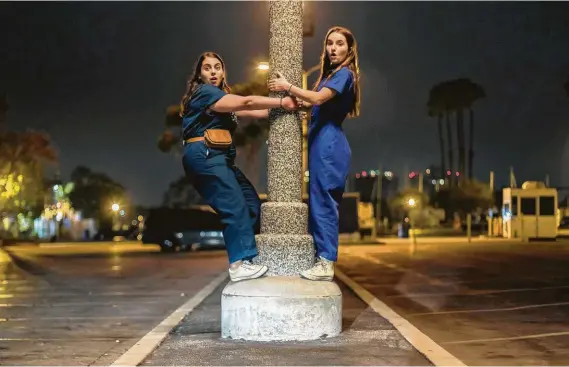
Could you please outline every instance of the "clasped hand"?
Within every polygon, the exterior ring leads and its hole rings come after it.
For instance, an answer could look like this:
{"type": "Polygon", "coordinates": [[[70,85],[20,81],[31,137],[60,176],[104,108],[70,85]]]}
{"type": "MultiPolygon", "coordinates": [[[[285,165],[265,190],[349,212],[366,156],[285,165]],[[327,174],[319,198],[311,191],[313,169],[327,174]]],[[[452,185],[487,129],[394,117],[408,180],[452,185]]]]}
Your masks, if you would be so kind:
{"type": "MultiPolygon", "coordinates": [[[[284,91],[289,91],[292,85],[280,72],[276,72],[276,76],[268,82],[268,86],[269,90],[273,92],[284,91]]],[[[308,104],[299,98],[294,98],[294,100],[290,97],[284,97],[283,100],[283,108],[290,110],[297,110],[309,107],[308,104]],[[291,102],[294,103],[294,107],[290,107],[292,106],[291,102]],[[285,99],[287,104],[285,107],[285,99]]]]}

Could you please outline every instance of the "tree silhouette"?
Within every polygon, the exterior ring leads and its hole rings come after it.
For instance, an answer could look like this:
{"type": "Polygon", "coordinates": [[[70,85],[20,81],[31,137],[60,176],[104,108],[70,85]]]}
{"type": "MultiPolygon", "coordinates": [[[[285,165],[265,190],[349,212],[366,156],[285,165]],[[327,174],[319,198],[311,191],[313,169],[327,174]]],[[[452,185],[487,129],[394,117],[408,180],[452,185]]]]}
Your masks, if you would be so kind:
{"type": "Polygon", "coordinates": [[[568,98],[569,98],[569,76],[568,76],[566,81],[564,85],[564,88],[568,98]]]}
{"type": "Polygon", "coordinates": [[[190,179],[185,175],[170,183],[169,187],[163,195],[162,206],[170,208],[185,208],[191,205],[200,204],[203,202],[201,197],[191,184],[190,179]]]}
{"type": "Polygon", "coordinates": [[[12,213],[29,213],[33,216],[38,214],[43,209],[44,189],[43,166],[47,164],[55,163],[57,159],[57,153],[48,135],[42,132],[29,130],[24,132],[0,132],[0,209],[12,213]]]}
{"type": "Polygon", "coordinates": [[[445,147],[443,131],[443,117],[445,113],[444,107],[441,100],[440,88],[434,87],[430,90],[427,106],[428,110],[428,117],[437,117],[437,130],[439,143],[440,153],[440,170],[441,168],[440,177],[443,178],[446,176],[445,147]]]}
{"type": "MultiPolygon", "coordinates": [[[[428,106],[429,116],[436,116],[441,118],[444,113],[446,118],[447,136],[449,151],[448,155],[449,159],[449,170],[454,171],[452,135],[450,120],[450,115],[454,113],[456,120],[456,136],[458,152],[458,171],[462,175],[461,178],[469,177],[471,180],[473,176],[473,164],[474,152],[473,148],[474,140],[474,114],[472,106],[476,101],[485,97],[485,90],[479,85],[466,78],[460,78],[443,82],[436,85],[432,88],[429,94],[428,106]],[[466,151],[464,121],[464,111],[469,110],[469,136],[468,159],[468,174],[466,177],[466,151]]],[[[451,183],[455,179],[451,176],[451,183]]],[[[439,126],[439,131],[443,130],[439,126]]]]}
{"type": "MultiPolygon", "coordinates": [[[[444,178],[447,170],[454,171],[454,154],[452,133],[451,116],[453,109],[450,98],[448,96],[450,91],[448,87],[448,82],[444,82],[438,84],[431,88],[427,105],[429,115],[437,116],[439,119],[438,129],[439,127],[439,144],[442,149],[441,153],[444,157],[444,142],[442,121],[442,117],[445,116],[445,122],[447,142],[448,165],[442,165],[441,170],[444,178]],[[441,139],[443,140],[441,145],[441,139]]],[[[454,177],[452,174],[449,178],[449,184],[452,186],[454,182],[454,177]]],[[[441,158],[441,163],[443,163],[444,158],[441,158]]]]}
{"type": "Polygon", "coordinates": [[[74,188],[69,194],[69,199],[76,210],[80,210],[85,218],[93,218],[97,220],[102,224],[110,225],[112,218],[111,207],[113,203],[119,203],[122,208],[129,208],[131,203],[125,188],[106,174],[93,171],[87,167],[83,166],[78,166],[71,172],[71,178],[74,188]]]}

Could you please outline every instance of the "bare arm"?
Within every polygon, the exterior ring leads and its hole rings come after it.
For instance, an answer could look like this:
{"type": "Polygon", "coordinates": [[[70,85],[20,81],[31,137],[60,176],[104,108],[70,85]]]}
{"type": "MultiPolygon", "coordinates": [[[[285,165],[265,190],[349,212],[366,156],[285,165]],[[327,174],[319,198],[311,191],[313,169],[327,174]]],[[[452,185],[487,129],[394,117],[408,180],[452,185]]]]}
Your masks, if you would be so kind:
{"type": "Polygon", "coordinates": [[[237,117],[245,119],[267,119],[269,114],[269,109],[265,109],[263,110],[259,110],[243,111],[239,111],[235,113],[237,117]]]}
{"type": "Polygon", "coordinates": [[[221,113],[244,111],[262,110],[282,107],[288,110],[295,109],[296,103],[290,97],[278,98],[274,98],[258,96],[249,96],[245,97],[231,94],[227,94],[220,99],[214,104],[210,106],[210,109],[216,112],[221,113]]]}
{"type": "Polygon", "coordinates": [[[277,72],[276,77],[269,81],[268,86],[270,91],[285,91],[294,96],[313,105],[320,105],[326,102],[334,97],[337,92],[327,87],[321,88],[319,92],[307,90],[295,86],[290,83],[283,77],[281,73],[277,72]]]}
{"type": "Polygon", "coordinates": [[[337,94],[334,90],[324,87],[318,92],[303,89],[290,84],[289,91],[290,94],[303,100],[309,102],[310,106],[315,105],[319,106],[333,98],[337,94]]]}

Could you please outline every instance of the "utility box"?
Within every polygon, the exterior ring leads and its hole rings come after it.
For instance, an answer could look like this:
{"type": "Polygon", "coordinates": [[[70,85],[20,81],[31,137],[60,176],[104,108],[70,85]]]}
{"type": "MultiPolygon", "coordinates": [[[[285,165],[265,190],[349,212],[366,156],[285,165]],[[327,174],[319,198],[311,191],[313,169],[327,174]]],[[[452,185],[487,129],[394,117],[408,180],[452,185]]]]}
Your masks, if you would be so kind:
{"type": "Polygon", "coordinates": [[[557,217],[558,195],[557,189],[546,187],[543,182],[528,181],[523,184],[521,188],[507,188],[503,189],[503,206],[502,211],[503,225],[503,238],[520,238],[524,240],[533,239],[555,239],[557,236],[557,217]]]}

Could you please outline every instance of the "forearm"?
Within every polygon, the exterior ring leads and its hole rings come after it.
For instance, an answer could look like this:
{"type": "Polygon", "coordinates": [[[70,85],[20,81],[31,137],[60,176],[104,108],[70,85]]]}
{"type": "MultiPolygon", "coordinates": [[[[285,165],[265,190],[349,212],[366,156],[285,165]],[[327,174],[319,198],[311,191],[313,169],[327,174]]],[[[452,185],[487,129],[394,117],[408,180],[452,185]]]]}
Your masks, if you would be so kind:
{"type": "Polygon", "coordinates": [[[247,101],[244,105],[242,109],[239,110],[243,111],[265,110],[282,107],[282,98],[275,98],[259,96],[247,96],[247,101]]]}
{"type": "Polygon", "coordinates": [[[293,96],[297,97],[309,103],[311,108],[314,105],[318,105],[322,103],[321,100],[319,93],[314,91],[306,90],[293,85],[292,86],[289,90],[289,94],[293,96]]]}

